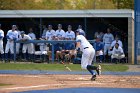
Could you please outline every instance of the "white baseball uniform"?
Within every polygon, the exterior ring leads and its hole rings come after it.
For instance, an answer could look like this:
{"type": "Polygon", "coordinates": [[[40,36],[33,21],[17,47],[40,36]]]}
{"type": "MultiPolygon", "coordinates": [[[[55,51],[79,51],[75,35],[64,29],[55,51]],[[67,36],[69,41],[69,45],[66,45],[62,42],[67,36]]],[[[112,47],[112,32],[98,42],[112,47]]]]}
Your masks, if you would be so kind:
{"type": "Polygon", "coordinates": [[[92,61],[95,55],[95,49],[93,47],[83,35],[77,35],[76,37],[76,41],[79,42],[80,42],[80,49],[83,53],[82,52],[81,66],[82,69],[87,69],[87,65],[91,65],[92,63],[92,61]]]}
{"type": "Polygon", "coordinates": [[[121,59],[125,57],[122,47],[119,46],[117,50],[115,47],[114,47],[112,51],[112,55],[111,58],[113,59],[114,58],[121,59]]]}
{"type": "Polygon", "coordinates": [[[5,49],[5,53],[8,53],[9,51],[10,48],[10,53],[13,54],[14,54],[14,39],[18,39],[18,33],[15,29],[15,31],[10,30],[7,32],[7,36],[9,37],[7,40],[6,48],[5,49]]]}
{"type": "MultiPolygon", "coordinates": [[[[35,40],[36,39],[36,35],[35,34],[31,32],[32,33],[28,33],[28,34],[31,38],[31,40],[35,40]]],[[[33,52],[35,52],[35,45],[33,43],[33,52]]]]}
{"type": "Polygon", "coordinates": [[[55,31],[53,29],[51,30],[47,30],[46,35],[46,39],[48,40],[52,40],[55,35],[55,31]]]}
{"type": "Polygon", "coordinates": [[[3,54],[4,54],[3,44],[4,32],[4,31],[0,29],[0,37],[2,37],[0,40],[0,53],[3,54]]]}
{"type": "MultiPolygon", "coordinates": [[[[31,43],[27,43],[29,44],[23,44],[22,53],[26,53],[27,49],[29,54],[33,54],[33,44],[31,43]]],[[[28,35],[24,34],[24,37],[20,36],[20,41],[22,39],[31,40],[31,37],[28,35]]]]}
{"type": "Polygon", "coordinates": [[[114,47],[117,42],[121,48],[122,47],[123,47],[122,41],[118,40],[119,41],[114,40],[111,44],[111,47],[114,47]]]}
{"type": "Polygon", "coordinates": [[[65,38],[70,39],[71,39],[71,40],[75,38],[75,34],[74,31],[67,31],[65,34],[65,38]]]}
{"type": "Polygon", "coordinates": [[[56,34],[55,32],[56,37],[60,38],[58,39],[65,38],[65,31],[61,29],[62,30],[56,30],[56,34]]]}
{"type": "Polygon", "coordinates": [[[114,39],[114,36],[110,33],[106,33],[105,35],[104,33],[103,39],[104,45],[105,43],[104,48],[104,53],[106,56],[107,53],[107,49],[109,54],[110,54],[110,50],[111,44],[114,39]]]}
{"type": "Polygon", "coordinates": [[[28,35],[32,38],[30,39],[35,40],[36,39],[36,35],[33,33],[28,33],[28,35]]]}

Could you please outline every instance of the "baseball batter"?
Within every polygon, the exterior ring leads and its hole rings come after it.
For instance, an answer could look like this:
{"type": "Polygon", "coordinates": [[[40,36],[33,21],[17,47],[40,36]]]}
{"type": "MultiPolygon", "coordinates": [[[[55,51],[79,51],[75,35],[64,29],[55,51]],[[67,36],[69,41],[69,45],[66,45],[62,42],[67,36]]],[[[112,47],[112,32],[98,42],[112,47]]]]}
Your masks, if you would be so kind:
{"type": "Polygon", "coordinates": [[[14,57],[13,58],[14,54],[14,40],[17,40],[18,38],[18,32],[16,30],[16,25],[12,25],[12,30],[10,30],[8,31],[6,36],[7,38],[7,42],[5,50],[5,61],[8,61],[8,53],[10,49],[11,59],[12,61],[14,57]]]}
{"type": "Polygon", "coordinates": [[[4,53],[3,44],[4,32],[1,28],[1,23],[0,26],[0,50],[2,61],[4,61],[4,53]]]}
{"type": "Polygon", "coordinates": [[[93,71],[93,70],[97,70],[96,71],[99,76],[101,73],[101,66],[100,65],[98,66],[94,66],[90,65],[92,64],[92,61],[95,55],[95,51],[93,47],[84,36],[84,33],[79,31],[80,30],[76,31],[76,39],[77,43],[76,46],[76,50],[79,50],[79,48],[82,52],[81,67],[82,69],[86,69],[90,72],[92,76],[91,80],[95,80],[96,79],[96,75],[93,71]]]}

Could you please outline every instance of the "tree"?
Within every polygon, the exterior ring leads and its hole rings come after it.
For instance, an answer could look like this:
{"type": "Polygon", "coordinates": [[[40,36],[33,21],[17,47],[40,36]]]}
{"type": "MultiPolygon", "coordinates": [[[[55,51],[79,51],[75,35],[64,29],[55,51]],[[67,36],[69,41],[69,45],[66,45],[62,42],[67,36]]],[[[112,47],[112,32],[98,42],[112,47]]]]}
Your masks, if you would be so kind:
{"type": "Polygon", "coordinates": [[[115,3],[118,9],[134,9],[134,0],[112,0],[113,2],[114,3],[115,3]]]}

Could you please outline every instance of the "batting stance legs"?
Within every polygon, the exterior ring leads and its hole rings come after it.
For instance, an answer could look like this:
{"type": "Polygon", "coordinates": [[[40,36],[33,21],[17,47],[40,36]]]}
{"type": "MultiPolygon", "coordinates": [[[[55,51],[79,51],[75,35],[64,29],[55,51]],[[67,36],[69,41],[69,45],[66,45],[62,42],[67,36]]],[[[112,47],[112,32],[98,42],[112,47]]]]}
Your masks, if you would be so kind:
{"type": "Polygon", "coordinates": [[[100,74],[99,69],[102,69],[96,66],[92,66],[92,61],[95,55],[95,50],[92,48],[85,48],[83,51],[81,63],[81,67],[82,69],[86,69],[90,72],[92,76],[91,80],[95,80],[96,78],[96,73],[92,70],[96,70],[98,75],[100,74]]]}
{"type": "Polygon", "coordinates": [[[95,80],[96,79],[96,75],[93,71],[93,70],[97,70],[96,71],[99,76],[101,72],[101,68],[100,64],[97,68],[97,66],[92,66],[91,63],[92,65],[92,61],[95,55],[95,49],[93,47],[88,41],[85,37],[83,32],[79,31],[76,31],[76,36],[77,34],[76,39],[76,43],[77,41],[76,46],[76,50],[80,51],[79,50],[79,49],[83,52],[82,57],[81,63],[81,67],[84,69],[86,69],[90,72],[92,76],[91,80],[95,80]]]}

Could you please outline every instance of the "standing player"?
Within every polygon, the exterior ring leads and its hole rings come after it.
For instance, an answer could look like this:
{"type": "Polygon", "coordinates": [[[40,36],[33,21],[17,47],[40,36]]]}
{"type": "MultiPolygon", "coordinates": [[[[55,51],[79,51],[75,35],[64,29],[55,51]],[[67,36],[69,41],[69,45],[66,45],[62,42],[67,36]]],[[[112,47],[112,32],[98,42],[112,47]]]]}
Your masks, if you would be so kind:
{"type": "Polygon", "coordinates": [[[103,37],[104,47],[104,55],[106,55],[106,59],[110,54],[111,55],[110,49],[112,41],[114,40],[114,37],[111,33],[111,29],[109,28],[108,27],[107,31],[106,35],[105,33],[103,37]],[[107,55],[108,52],[108,56],[107,55]]]}
{"type": "Polygon", "coordinates": [[[1,28],[1,23],[0,26],[0,49],[1,57],[2,59],[0,60],[4,61],[4,53],[3,44],[4,32],[1,28]]]}
{"type": "MultiPolygon", "coordinates": [[[[29,33],[28,34],[31,38],[32,40],[36,40],[36,36],[35,33],[34,33],[32,28],[29,28],[29,33]]],[[[33,55],[35,52],[35,45],[33,43],[33,55]]],[[[33,60],[34,60],[34,59],[33,58],[33,60]]]]}
{"type": "Polygon", "coordinates": [[[16,25],[12,25],[12,30],[10,30],[8,31],[6,36],[7,38],[7,42],[5,50],[5,61],[8,61],[8,53],[10,49],[10,55],[11,53],[10,57],[11,55],[11,60],[13,60],[14,56],[14,41],[18,39],[18,32],[16,30],[16,25]]]}
{"type": "MultiPolygon", "coordinates": [[[[29,58],[32,59],[33,57],[33,44],[31,43],[24,43],[23,46],[22,51],[24,58],[25,61],[27,57],[26,56],[26,52],[28,49],[29,58]]],[[[21,31],[20,41],[21,40],[23,42],[30,40],[31,40],[31,38],[28,34],[27,36],[24,31],[21,31]]]]}
{"type": "Polygon", "coordinates": [[[81,66],[82,69],[86,69],[90,72],[92,76],[91,80],[95,80],[96,79],[96,75],[93,71],[93,70],[97,70],[96,71],[99,76],[101,73],[101,66],[100,65],[98,66],[94,66],[90,65],[92,64],[92,61],[95,55],[95,51],[93,47],[92,46],[84,36],[84,33],[79,31],[77,31],[76,34],[76,39],[77,43],[76,46],[76,50],[80,50],[79,49],[84,53],[82,53],[81,66]]]}

